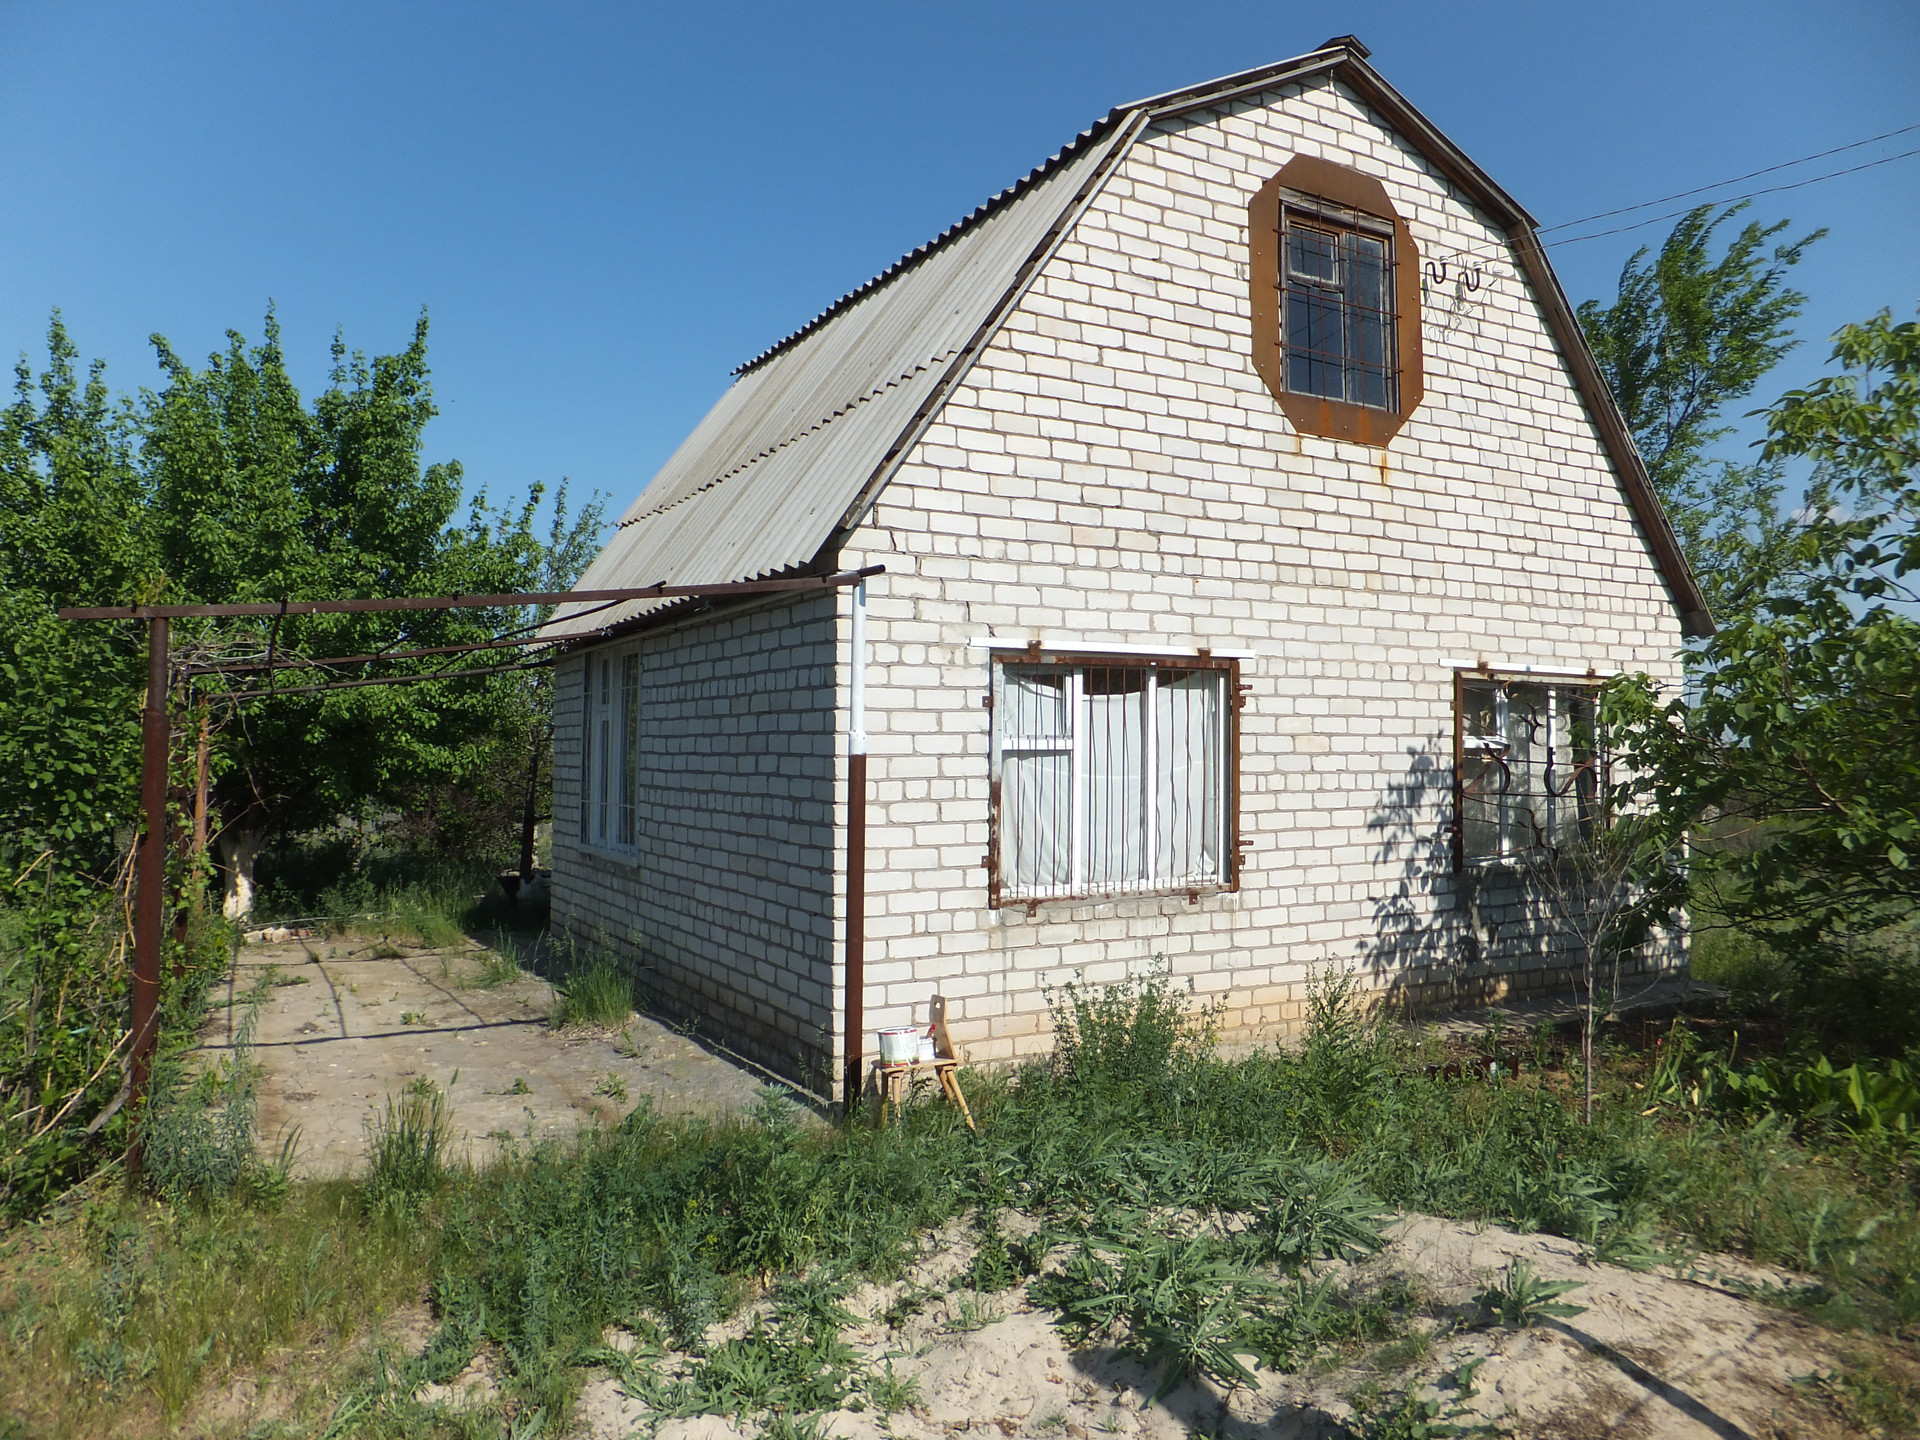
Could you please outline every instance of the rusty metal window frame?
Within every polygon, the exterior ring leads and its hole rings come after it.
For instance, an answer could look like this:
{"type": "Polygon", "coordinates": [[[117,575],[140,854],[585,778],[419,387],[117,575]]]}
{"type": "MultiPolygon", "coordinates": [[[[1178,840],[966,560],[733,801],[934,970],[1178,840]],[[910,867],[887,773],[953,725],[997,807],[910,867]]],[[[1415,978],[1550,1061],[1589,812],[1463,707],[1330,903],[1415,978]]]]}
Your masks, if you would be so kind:
{"type": "MultiPolygon", "coordinates": [[[[1041,903],[1181,895],[1196,903],[1201,895],[1238,890],[1242,842],[1239,833],[1239,710],[1244,699],[1237,660],[1213,657],[1051,653],[1029,652],[993,656],[990,663],[989,905],[1037,909],[1041,903]],[[1059,681],[1059,727],[1029,735],[1009,733],[1020,702],[1008,700],[1008,679],[1051,678],[1059,681]],[[1008,755],[1059,757],[1049,799],[1008,788],[1008,755]],[[1115,746],[1136,748],[1140,772],[1138,797],[1113,783],[1115,746]],[[1200,793],[1177,793],[1179,769],[1192,776],[1196,757],[1177,745],[1181,725],[1202,743],[1200,793]],[[1112,706],[1096,721],[1092,698],[1140,694],[1137,721],[1112,706]],[[1196,721],[1192,699],[1162,691],[1195,675],[1207,677],[1194,694],[1212,712],[1196,721]],[[1163,711],[1172,717],[1162,735],[1163,711]]],[[[1049,788],[1033,781],[1025,791],[1049,788]]]]}
{"type": "Polygon", "coordinates": [[[1461,669],[1454,674],[1453,861],[1456,872],[1536,864],[1555,859],[1608,824],[1604,809],[1604,754],[1596,747],[1593,709],[1601,682],[1598,678],[1461,669]]]}
{"type": "Polygon", "coordinates": [[[1286,388],[1292,393],[1398,414],[1400,382],[1395,238],[1393,222],[1289,189],[1280,190],[1279,282],[1281,291],[1280,330],[1286,388]],[[1313,336],[1301,337],[1301,321],[1316,311],[1336,322],[1338,345],[1316,344],[1313,336]],[[1332,245],[1315,253],[1328,262],[1330,274],[1300,263],[1306,236],[1326,237],[1332,245]],[[1370,304],[1361,279],[1371,267],[1361,247],[1377,245],[1379,253],[1370,304]],[[1370,362],[1364,354],[1369,338],[1379,347],[1378,359],[1370,362]],[[1328,377],[1338,376],[1338,391],[1325,388],[1328,377]]]}

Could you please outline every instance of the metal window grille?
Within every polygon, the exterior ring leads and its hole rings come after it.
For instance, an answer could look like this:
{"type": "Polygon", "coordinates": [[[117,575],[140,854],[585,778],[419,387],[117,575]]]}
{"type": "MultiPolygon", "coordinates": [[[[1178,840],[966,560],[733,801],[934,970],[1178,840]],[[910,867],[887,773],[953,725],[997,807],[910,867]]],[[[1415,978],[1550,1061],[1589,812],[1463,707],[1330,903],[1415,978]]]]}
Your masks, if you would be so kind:
{"type": "Polygon", "coordinates": [[[1368,217],[1329,206],[1288,203],[1282,208],[1281,277],[1286,384],[1290,391],[1391,411],[1398,407],[1394,265],[1391,228],[1368,217]]]}
{"type": "Polygon", "coordinates": [[[994,667],[992,758],[995,854],[989,860],[995,903],[1216,888],[1231,884],[1233,863],[1232,666],[1157,661],[1103,662],[1001,663],[994,667]]]}
{"type": "Polygon", "coordinates": [[[1590,686],[1462,677],[1457,684],[1456,809],[1461,862],[1470,865],[1537,858],[1578,847],[1601,821],[1598,751],[1595,747],[1594,693],[1590,686]]]}

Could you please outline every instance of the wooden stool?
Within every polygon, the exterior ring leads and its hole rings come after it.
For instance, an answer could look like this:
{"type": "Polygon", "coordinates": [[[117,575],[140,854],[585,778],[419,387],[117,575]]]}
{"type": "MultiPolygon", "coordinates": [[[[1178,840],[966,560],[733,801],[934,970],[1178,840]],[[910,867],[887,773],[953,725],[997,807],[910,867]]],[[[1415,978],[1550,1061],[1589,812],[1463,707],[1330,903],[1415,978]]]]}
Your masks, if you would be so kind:
{"type": "Polygon", "coordinates": [[[935,1058],[930,1061],[914,1061],[895,1064],[876,1062],[874,1069],[877,1089],[880,1097],[882,1126],[888,1122],[890,1107],[896,1119],[903,1113],[909,1082],[914,1075],[930,1071],[936,1074],[944,1094],[957,1107],[969,1129],[978,1131],[957,1078],[958,1061],[945,1025],[945,1004],[943,996],[935,995],[931,1002],[931,1030],[935,1044],[935,1058]]]}

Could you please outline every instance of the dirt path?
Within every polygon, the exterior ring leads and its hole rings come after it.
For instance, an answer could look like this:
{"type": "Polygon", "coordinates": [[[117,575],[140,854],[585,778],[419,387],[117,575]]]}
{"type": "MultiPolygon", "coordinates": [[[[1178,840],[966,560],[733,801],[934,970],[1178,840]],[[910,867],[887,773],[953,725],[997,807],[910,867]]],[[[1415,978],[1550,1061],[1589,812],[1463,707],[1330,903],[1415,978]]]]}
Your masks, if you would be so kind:
{"type": "Polygon", "coordinates": [[[554,1032],[547,1023],[554,993],[546,981],[522,972],[495,984],[504,969],[483,948],[412,949],[348,939],[253,945],[242,950],[224,1003],[201,1034],[209,1058],[230,1050],[249,995],[263,979],[271,986],[254,1025],[252,1056],[263,1067],[259,1122],[264,1147],[275,1148],[288,1126],[299,1126],[298,1173],[311,1177],[353,1169],[364,1159],[365,1121],[414,1080],[424,1078],[449,1095],[459,1152],[483,1163],[509,1138],[520,1142],[616,1121],[648,1097],[663,1114],[712,1113],[751,1103],[766,1079],[656,1021],[638,1016],[617,1032],[554,1032]]]}

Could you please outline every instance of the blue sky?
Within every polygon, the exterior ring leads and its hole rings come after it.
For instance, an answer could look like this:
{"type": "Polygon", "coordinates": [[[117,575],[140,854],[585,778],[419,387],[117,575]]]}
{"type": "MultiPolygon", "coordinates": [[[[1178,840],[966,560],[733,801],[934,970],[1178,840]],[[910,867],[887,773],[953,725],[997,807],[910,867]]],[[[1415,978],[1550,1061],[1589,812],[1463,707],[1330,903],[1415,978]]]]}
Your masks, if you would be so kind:
{"type": "MultiPolygon", "coordinates": [[[[1115,104],[1308,50],[1332,34],[1358,33],[1378,68],[1546,225],[1658,197],[1920,121],[1920,9],[1909,0],[1852,0],[1847,4],[1013,4],[622,5],[0,3],[0,352],[40,356],[48,313],[58,305],[84,354],[105,358],[117,389],[156,384],[149,332],[198,359],[235,327],[256,338],[269,296],[277,305],[297,378],[317,387],[336,326],[354,348],[385,352],[403,344],[421,307],[429,309],[439,418],[428,434],[432,459],[456,458],[499,499],[566,475],[624,507],[750,356],[1013,180],[1115,104]]],[[[1830,330],[1885,306],[1910,317],[1920,293],[1920,156],[1757,201],[1755,214],[1833,231],[1800,268],[1807,344],[1763,384],[1768,394],[1820,372],[1830,330]]],[[[1551,250],[1572,298],[1610,294],[1623,259],[1665,225],[1551,250]]],[[[1920,145],[1920,132],[1752,183],[1783,183],[1920,145]]]]}

